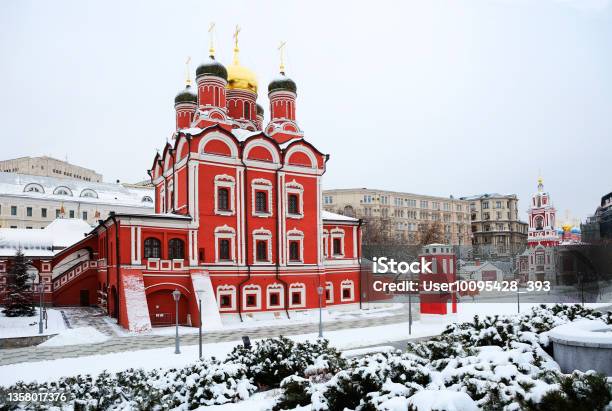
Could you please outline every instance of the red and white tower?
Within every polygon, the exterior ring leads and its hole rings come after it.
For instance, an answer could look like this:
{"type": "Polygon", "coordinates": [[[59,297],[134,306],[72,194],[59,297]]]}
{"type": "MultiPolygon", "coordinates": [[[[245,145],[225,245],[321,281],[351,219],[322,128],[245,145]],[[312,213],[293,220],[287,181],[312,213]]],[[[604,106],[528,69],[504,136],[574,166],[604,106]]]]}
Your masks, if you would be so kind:
{"type": "Polygon", "coordinates": [[[419,293],[420,297],[420,312],[422,321],[441,319],[457,313],[457,292],[439,291],[435,290],[436,284],[441,284],[445,283],[450,284],[456,282],[456,257],[451,246],[443,244],[430,244],[423,247],[422,253],[418,257],[422,265],[421,273],[419,277],[420,289],[419,293]],[[427,272],[423,268],[423,263],[431,263],[430,269],[431,273],[427,272]]]}
{"type": "Polygon", "coordinates": [[[191,89],[191,79],[189,73],[188,60],[187,64],[186,83],[186,87],[176,95],[174,102],[176,123],[176,130],[190,127],[192,123],[197,107],[197,96],[191,89]]]}
{"type": "Polygon", "coordinates": [[[528,259],[528,276],[529,280],[552,280],[554,275],[555,263],[555,259],[554,248],[560,243],[560,238],[556,228],[556,210],[551,201],[549,193],[544,191],[543,180],[540,176],[538,180],[538,191],[532,197],[530,207],[528,211],[529,228],[528,229],[528,247],[527,251],[528,259]]]}

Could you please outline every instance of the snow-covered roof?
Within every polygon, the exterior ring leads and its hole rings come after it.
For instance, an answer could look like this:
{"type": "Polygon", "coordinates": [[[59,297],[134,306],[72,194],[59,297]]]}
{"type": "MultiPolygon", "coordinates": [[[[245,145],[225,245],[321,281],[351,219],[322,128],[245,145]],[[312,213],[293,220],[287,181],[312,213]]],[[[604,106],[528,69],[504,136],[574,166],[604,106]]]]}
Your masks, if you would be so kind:
{"type": "Polygon", "coordinates": [[[322,210],[322,220],[345,221],[358,222],[359,220],[355,218],[339,214],[333,213],[328,211],[322,210]]]}
{"type": "Polygon", "coordinates": [[[146,187],[126,187],[121,184],[88,182],[84,181],[13,173],[0,173],[0,195],[5,195],[28,198],[47,199],[57,201],[78,201],[83,203],[100,204],[115,204],[134,207],[153,208],[154,189],[146,187]]]}
{"type": "Polygon", "coordinates": [[[478,265],[474,264],[463,265],[460,270],[460,271],[465,272],[476,272],[485,268],[489,269],[489,270],[493,269],[497,270],[500,269],[488,261],[482,263],[478,265]]]}
{"type": "Polygon", "coordinates": [[[63,249],[76,243],[84,238],[86,234],[92,230],[92,227],[83,220],[79,219],[57,219],[52,222],[44,229],[22,229],[0,228],[0,257],[13,257],[19,248],[27,256],[51,257],[63,249]]]}

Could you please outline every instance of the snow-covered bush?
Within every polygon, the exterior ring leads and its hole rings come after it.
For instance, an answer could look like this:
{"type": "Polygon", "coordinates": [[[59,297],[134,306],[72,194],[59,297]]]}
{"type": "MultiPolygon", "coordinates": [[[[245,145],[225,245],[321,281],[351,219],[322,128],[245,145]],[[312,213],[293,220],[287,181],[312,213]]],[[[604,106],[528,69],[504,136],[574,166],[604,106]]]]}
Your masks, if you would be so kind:
{"type": "MultiPolygon", "coordinates": [[[[5,393],[18,391],[29,392],[63,392],[71,401],[75,411],[85,411],[119,409],[150,410],[160,409],[193,409],[206,405],[224,404],[246,399],[257,389],[246,376],[246,368],[243,364],[225,363],[212,359],[200,361],[188,367],[177,369],[147,371],[130,369],[112,375],[105,372],[94,378],[88,375],[62,378],[56,382],[27,384],[19,383],[11,387],[0,389],[0,398],[6,398],[5,393]]],[[[49,409],[53,406],[66,405],[66,401],[60,401],[54,404],[45,404],[34,409],[49,409]]],[[[14,409],[30,409],[27,404],[15,404],[14,409]]],[[[9,404],[0,404],[0,409],[11,409],[9,404]]]]}
{"type": "Polygon", "coordinates": [[[296,343],[288,338],[282,337],[257,341],[251,348],[246,348],[242,345],[236,347],[226,358],[226,363],[240,363],[246,367],[248,377],[252,378],[257,385],[263,388],[278,387],[282,380],[291,375],[303,376],[307,374],[334,374],[347,364],[341,356],[341,353],[334,348],[329,346],[329,342],[321,338],[313,342],[296,343]]]}
{"type": "Polygon", "coordinates": [[[612,384],[603,376],[593,373],[575,372],[571,375],[564,375],[545,349],[550,344],[546,333],[557,326],[573,320],[600,318],[609,324],[612,316],[578,306],[559,305],[549,308],[537,307],[525,314],[512,317],[495,316],[475,317],[473,321],[449,326],[441,336],[422,342],[409,344],[407,351],[371,355],[353,362],[326,382],[293,381],[281,387],[285,391],[277,404],[277,409],[288,409],[290,405],[303,405],[309,397],[312,410],[331,411],[348,409],[361,411],[403,409],[418,409],[430,395],[415,398],[416,394],[424,391],[455,392],[469,395],[471,402],[465,406],[475,405],[484,410],[603,410],[609,403],[612,408],[612,384]],[[285,394],[290,387],[290,397],[285,394]],[[292,398],[300,401],[288,402],[292,398]]]}

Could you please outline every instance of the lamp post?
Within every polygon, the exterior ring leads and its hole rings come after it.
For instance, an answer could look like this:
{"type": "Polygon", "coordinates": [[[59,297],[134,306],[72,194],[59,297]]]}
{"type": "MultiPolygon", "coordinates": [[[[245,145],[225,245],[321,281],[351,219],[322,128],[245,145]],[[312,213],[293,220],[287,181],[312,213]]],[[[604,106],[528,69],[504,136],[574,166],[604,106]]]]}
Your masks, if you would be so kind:
{"type": "Polygon", "coordinates": [[[39,334],[43,334],[43,295],[44,285],[40,276],[39,278],[39,334]]]}
{"type": "Polygon", "coordinates": [[[180,354],[179,330],[178,309],[178,304],[181,294],[176,288],[172,293],[173,298],[175,302],[176,327],[175,344],[175,354],[180,354]]]}
{"type": "Polygon", "coordinates": [[[318,337],[323,339],[323,335],[322,314],[322,296],[324,288],[321,286],[317,286],[317,291],[319,299],[319,333],[318,337]]]}
{"type": "Polygon", "coordinates": [[[202,357],[202,301],[204,298],[205,294],[205,290],[200,285],[195,291],[198,297],[199,313],[199,359],[203,358],[202,357]]]}

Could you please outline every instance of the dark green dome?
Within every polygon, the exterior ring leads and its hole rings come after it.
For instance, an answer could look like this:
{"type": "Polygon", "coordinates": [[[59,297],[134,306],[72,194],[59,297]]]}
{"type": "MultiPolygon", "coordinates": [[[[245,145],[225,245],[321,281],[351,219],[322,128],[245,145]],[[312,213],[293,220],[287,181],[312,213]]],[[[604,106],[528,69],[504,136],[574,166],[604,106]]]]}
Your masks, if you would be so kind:
{"type": "Polygon", "coordinates": [[[209,59],[205,61],[198,66],[196,70],[196,77],[205,75],[209,75],[219,77],[227,80],[228,75],[227,74],[227,69],[220,63],[213,58],[209,58],[209,59]]]}
{"type": "Polygon", "coordinates": [[[257,115],[259,115],[263,116],[264,114],[264,109],[260,104],[256,104],[257,115]]]}
{"type": "Polygon", "coordinates": [[[289,91],[296,93],[297,89],[296,83],[291,79],[285,76],[282,72],[281,75],[275,79],[271,81],[268,87],[268,92],[270,93],[274,91],[282,90],[289,91]]]}
{"type": "Polygon", "coordinates": [[[175,98],[175,104],[184,103],[197,103],[197,95],[192,91],[190,86],[188,85],[187,84],[186,88],[178,93],[175,98]]]}

